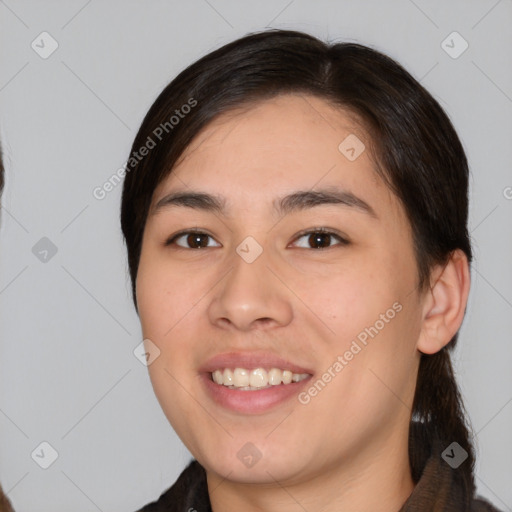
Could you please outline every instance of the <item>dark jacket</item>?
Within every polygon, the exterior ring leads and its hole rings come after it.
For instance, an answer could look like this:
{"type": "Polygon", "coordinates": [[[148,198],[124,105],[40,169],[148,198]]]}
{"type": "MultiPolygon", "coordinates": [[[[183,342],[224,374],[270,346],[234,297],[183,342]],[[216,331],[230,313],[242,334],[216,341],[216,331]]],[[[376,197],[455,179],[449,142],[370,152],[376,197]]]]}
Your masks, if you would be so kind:
{"type": "MultiPolygon", "coordinates": [[[[412,493],[402,506],[398,512],[501,512],[483,498],[470,495],[460,478],[460,472],[450,466],[441,456],[446,444],[437,440],[432,443],[421,464],[422,469],[417,476],[413,474],[413,479],[416,483],[412,493]]],[[[192,460],[181,474],[176,482],[156,501],[144,507],[136,512],[188,512],[192,509],[198,512],[211,512],[205,470],[196,460],[192,460]]],[[[415,429],[421,429],[421,426],[412,426],[410,443],[422,438],[417,436],[415,429]]]]}

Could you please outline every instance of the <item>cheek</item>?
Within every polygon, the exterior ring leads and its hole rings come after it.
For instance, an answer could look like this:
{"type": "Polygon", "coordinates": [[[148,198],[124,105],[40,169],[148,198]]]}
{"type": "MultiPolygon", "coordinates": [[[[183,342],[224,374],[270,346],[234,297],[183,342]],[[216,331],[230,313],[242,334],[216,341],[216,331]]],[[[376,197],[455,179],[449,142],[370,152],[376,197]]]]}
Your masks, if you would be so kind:
{"type": "Polygon", "coordinates": [[[385,385],[379,381],[379,377],[389,384],[392,390],[396,386],[400,387],[408,377],[412,364],[415,360],[415,344],[419,331],[418,310],[412,300],[405,278],[399,279],[395,271],[385,266],[373,269],[362,266],[358,269],[331,277],[331,279],[304,284],[303,293],[330,331],[329,342],[325,347],[324,371],[328,371],[340,355],[343,359],[343,370],[334,373],[345,377],[337,379],[334,388],[339,386],[339,395],[336,400],[344,401],[357,396],[362,400],[369,397],[382,397],[377,391],[385,391],[385,385]]]}
{"type": "Polygon", "coordinates": [[[415,343],[419,332],[415,315],[409,303],[395,301],[390,309],[382,308],[381,315],[376,318],[372,318],[344,345],[342,354],[346,364],[342,372],[344,379],[340,379],[337,400],[346,401],[345,405],[361,412],[375,410],[387,411],[400,409],[408,401],[410,389],[414,389],[415,367],[418,357],[415,343]]]}
{"type": "Polygon", "coordinates": [[[385,281],[363,267],[358,268],[353,265],[350,270],[345,270],[341,272],[331,272],[329,276],[317,277],[312,277],[302,280],[298,293],[307,308],[318,316],[329,330],[334,338],[341,344],[354,337],[366,327],[379,319],[379,315],[391,307],[396,300],[396,295],[394,289],[390,289],[390,283],[385,281]]]}
{"type": "Polygon", "coordinates": [[[138,270],[136,292],[139,315],[144,335],[160,338],[165,335],[189,313],[204,293],[204,280],[198,279],[174,268],[164,261],[160,261],[156,256],[149,262],[149,258],[141,260],[138,270]]]}
{"type": "Polygon", "coordinates": [[[204,306],[200,300],[205,294],[205,279],[197,279],[197,271],[195,277],[171,267],[168,262],[160,261],[156,255],[154,258],[141,259],[137,279],[137,297],[140,321],[144,338],[152,341],[159,349],[159,356],[148,368],[155,392],[165,411],[175,410],[174,404],[180,401],[182,389],[179,383],[186,385],[194,371],[193,364],[194,343],[191,343],[199,312],[204,306]]]}
{"type": "Polygon", "coordinates": [[[204,419],[204,411],[198,406],[196,401],[191,399],[190,383],[186,381],[187,374],[179,363],[180,355],[172,350],[172,358],[179,361],[173,367],[166,359],[166,354],[156,360],[148,367],[151,383],[156,397],[167,419],[182,441],[186,442],[187,446],[191,446],[190,442],[186,441],[190,439],[191,431],[190,424],[200,424],[203,417],[204,419]]]}
{"type": "MultiPolygon", "coordinates": [[[[391,420],[394,416],[409,412],[404,403],[411,403],[415,377],[416,352],[413,344],[414,328],[403,309],[386,323],[376,325],[382,329],[373,331],[374,321],[363,324],[363,329],[347,327],[335,345],[331,346],[323,367],[312,386],[306,390],[307,396],[302,397],[304,401],[310,400],[306,407],[309,411],[313,429],[322,429],[322,422],[331,417],[334,411],[339,415],[340,423],[331,434],[341,442],[359,437],[362,431],[368,431],[391,420]],[[356,337],[362,333],[364,337],[356,337]]],[[[339,331],[345,328],[340,321],[339,331]]]]}

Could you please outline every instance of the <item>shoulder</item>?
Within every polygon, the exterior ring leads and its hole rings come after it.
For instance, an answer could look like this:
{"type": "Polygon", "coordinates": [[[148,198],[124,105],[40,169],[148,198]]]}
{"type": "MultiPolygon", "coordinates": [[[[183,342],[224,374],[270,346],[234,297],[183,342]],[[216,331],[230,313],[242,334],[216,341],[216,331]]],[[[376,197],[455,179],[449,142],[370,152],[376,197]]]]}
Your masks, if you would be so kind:
{"type": "Polygon", "coordinates": [[[211,512],[205,470],[196,460],[192,460],[180,475],[174,484],[155,501],[138,510],[137,512],[188,512],[191,508],[198,512],[211,512]]]}
{"type": "Polygon", "coordinates": [[[0,484],[0,511],[3,512],[14,512],[10,502],[9,500],[4,493],[0,484]]]}
{"type": "Polygon", "coordinates": [[[488,501],[478,495],[471,503],[471,512],[502,512],[488,501]]]}

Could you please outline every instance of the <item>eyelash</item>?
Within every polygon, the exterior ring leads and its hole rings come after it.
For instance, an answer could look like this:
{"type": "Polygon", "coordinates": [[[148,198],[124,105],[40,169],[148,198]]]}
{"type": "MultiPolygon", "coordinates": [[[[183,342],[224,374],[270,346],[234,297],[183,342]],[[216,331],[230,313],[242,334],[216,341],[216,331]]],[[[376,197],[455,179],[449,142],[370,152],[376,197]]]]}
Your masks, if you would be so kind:
{"type": "MultiPolygon", "coordinates": [[[[320,233],[324,235],[330,235],[338,240],[340,246],[345,246],[351,244],[348,240],[335,232],[323,227],[319,227],[300,232],[297,236],[295,240],[297,240],[307,235],[311,235],[320,233]]],[[[199,230],[189,230],[187,231],[182,231],[172,236],[165,242],[165,247],[175,245],[178,249],[193,250],[207,249],[208,247],[191,248],[187,247],[183,247],[175,244],[175,241],[185,235],[198,234],[208,236],[213,239],[209,234],[199,230]]],[[[320,251],[332,248],[336,246],[328,246],[330,247],[310,248],[312,250],[320,251]]]]}

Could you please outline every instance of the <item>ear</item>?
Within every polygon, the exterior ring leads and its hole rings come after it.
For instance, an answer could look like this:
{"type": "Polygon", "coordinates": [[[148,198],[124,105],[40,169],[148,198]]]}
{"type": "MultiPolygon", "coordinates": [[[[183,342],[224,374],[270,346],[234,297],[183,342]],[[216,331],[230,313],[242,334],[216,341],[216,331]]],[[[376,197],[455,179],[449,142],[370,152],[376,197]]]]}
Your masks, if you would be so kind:
{"type": "Polygon", "coordinates": [[[448,344],[460,327],[463,320],[470,288],[470,277],[468,260],[463,250],[457,249],[451,255],[446,265],[435,267],[431,274],[431,288],[425,293],[422,317],[422,326],[417,345],[419,351],[426,354],[434,354],[448,344]]]}

